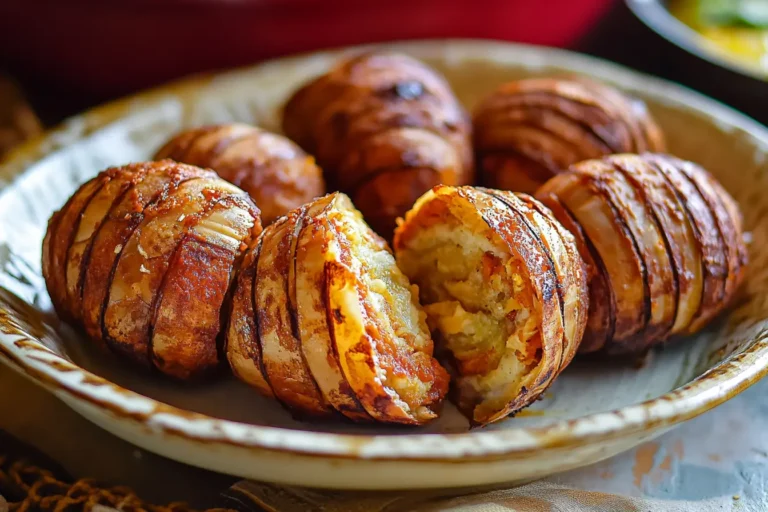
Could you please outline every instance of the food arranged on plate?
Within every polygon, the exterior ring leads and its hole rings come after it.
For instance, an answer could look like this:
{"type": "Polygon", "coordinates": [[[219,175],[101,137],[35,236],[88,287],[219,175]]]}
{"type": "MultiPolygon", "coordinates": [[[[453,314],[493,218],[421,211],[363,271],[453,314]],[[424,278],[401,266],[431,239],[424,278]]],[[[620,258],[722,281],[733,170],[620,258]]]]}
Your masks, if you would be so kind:
{"type": "Polygon", "coordinates": [[[84,328],[90,337],[123,358],[180,379],[187,379],[215,370],[220,362],[217,340],[223,323],[221,313],[233,272],[237,267],[244,249],[261,230],[258,209],[247,194],[209,171],[165,160],[108,169],[79,188],[68,202],[50,220],[43,247],[43,273],[56,311],[65,319],[84,328]]]}
{"type": "Polygon", "coordinates": [[[401,54],[368,52],[346,60],[296,91],[284,107],[283,128],[288,138],[240,123],[183,130],[164,144],[153,161],[110,168],[80,187],[50,221],[43,248],[43,274],[57,314],[121,358],[184,381],[212,373],[226,360],[234,375],[263,395],[276,399],[300,420],[344,418],[358,422],[422,425],[438,417],[447,396],[474,426],[499,421],[536,401],[578,353],[639,354],[673,336],[698,332],[731,302],[744,276],[747,260],[741,215],[733,198],[700,166],[663,154],[664,137],[643,104],[606,85],[581,79],[536,78],[507,83],[482,100],[474,114],[474,148],[470,119],[443,77],[419,61],[401,54]],[[475,181],[473,154],[481,172],[475,181]]]}
{"type": "Polygon", "coordinates": [[[672,335],[695,333],[728,305],[743,278],[747,260],[740,213],[734,201],[709,173],[695,164],[660,154],[619,155],[577,163],[542,186],[537,195],[576,236],[592,280],[590,322],[582,344],[582,352],[604,350],[608,353],[640,353],[672,335]]]}
{"type": "Polygon", "coordinates": [[[213,169],[219,176],[247,192],[258,205],[262,216],[262,222],[265,227],[289,211],[325,193],[325,186],[321,171],[313,159],[286,137],[244,124],[234,123],[230,124],[208,126],[187,130],[176,135],[157,151],[154,160],[170,159],[199,167],[213,169]]]}
{"type": "Polygon", "coordinates": [[[642,101],[627,96],[612,87],[586,79],[530,78],[504,84],[483,99],[475,109],[473,119],[474,146],[480,182],[489,187],[531,193],[551,177],[580,161],[618,153],[664,152],[665,145],[663,135],[642,101]]]}
{"type": "Polygon", "coordinates": [[[459,185],[472,183],[474,175],[471,142],[471,125],[468,115],[454,95],[444,77],[420,61],[404,55],[387,53],[366,53],[341,62],[332,70],[307,84],[294,93],[284,108],[283,129],[286,135],[316,157],[323,170],[330,189],[345,192],[358,206],[373,229],[386,239],[391,239],[396,219],[404,214],[421,194],[438,184],[459,185]]]}

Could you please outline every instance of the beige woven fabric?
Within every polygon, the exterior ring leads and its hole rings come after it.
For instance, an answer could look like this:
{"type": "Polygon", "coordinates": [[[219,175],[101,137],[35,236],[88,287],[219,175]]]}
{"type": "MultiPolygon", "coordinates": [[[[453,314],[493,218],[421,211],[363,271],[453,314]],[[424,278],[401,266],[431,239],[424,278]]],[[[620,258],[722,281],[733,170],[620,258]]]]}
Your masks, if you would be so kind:
{"type": "Polygon", "coordinates": [[[385,493],[346,493],[330,491],[316,491],[252,482],[240,482],[232,488],[241,503],[247,503],[257,510],[261,507],[274,512],[511,512],[711,512],[727,510],[721,500],[701,501],[666,501],[627,497],[611,494],[573,489],[544,481],[540,481],[512,489],[481,492],[454,497],[428,492],[417,492],[405,494],[385,493]]]}

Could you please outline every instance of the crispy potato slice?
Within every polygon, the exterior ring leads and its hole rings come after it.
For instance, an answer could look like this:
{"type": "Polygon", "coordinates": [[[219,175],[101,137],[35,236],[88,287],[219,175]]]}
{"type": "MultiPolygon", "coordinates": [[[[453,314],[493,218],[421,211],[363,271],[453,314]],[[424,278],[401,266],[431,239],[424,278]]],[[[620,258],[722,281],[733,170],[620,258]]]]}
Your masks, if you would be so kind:
{"type": "Polygon", "coordinates": [[[641,256],[645,270],[648,306],[650,310],[648,322],[637,335],[612,345],[609,351],[634,353],[641,352],[655,342],[666,337],[675,320],[678,298],[677,282],[667,247],[652,214],[646,207],[645,202],[636,189],[611,163],[612,156],[603,161],[594,162],[589,166],[582,163],[576,166],[580,172],[586,172],[605,185],[612,203],[621,216],[633,237],[638,252],[641,256]]]}
{"type": "Polygon", "coordinates": [[[254,295],[256,272],[261,252],[261,245],[263,240],[260,236],[257,244],[247,252],[238,275],[231,307],[225,343],[225,350],[228,361],[236,377],[255,388],[264,396],[275,397],[268,379],[264,367],[261,346],[258,336],[258,328],[254,303],[254,295]]]}
{"type": "MultiPolygon", "coordinates": [[[[474,424],[484,424],[500,420],[530,404],[547,388],[569,357],[564,355],[563,311],[557,290],[561,286],[553,262],[538,236],[560,236],[551,228],[543,233],[531,229],[524,215],[490,193],[471,187],[438,186],[419,199],[396,232],[395,247],[398,262],[403,270],[419,287],[429,322],[455,373],[458,407],[474,424]]],[[[508,201],[520,208],[521,203],[508,201]]]]}
{"type": "Polygon", "coordinates": [[[601,257],[584,232],[581,226],[554,194],[537,194],[537,199],[545,205],[564,228],[573,235],[579,254],[585,263],[589,293],[587,323],[579,348],[579,352],[588,353],[601,350],[610,339],[612,339],[615,320],[615,299],[609,276],[601,257]]]}
{"type": "Polygon", "coordinates": [[[330,195],[309,204],[298,234],[294,262],[296,308],[299,332],[301,333],[301,347],[306,362],[326,401],[346,417],[358,422],[372,421],[372,417],[367,413],[344,376],[337,354],[331,328],[330,310],[327,302],[325,264],[332,261],[332,256],[340,252],[338,242],[325,217],[328,210],[332,208],[335,196],[330,195]],[[329,251],[331,245],[336,246],[329,251]]]}
{"type": "Polygon", "coordinates": [[[646,294],[645,274],[642,259],[637,250],[633,236],[610,200],[606,188],[589,175],[575,172],[569,172],[554,177],[540,189],[539,195],[554,194],[567,207],[601,257],[607,271],[613,290],[616,303],[616,311],[613,340],[623,340],[637,333],[644,328],[650,315],[650,309],[646,294]]]}
{"type": "Polygon", "coordinates": [[[92,339],[102,339],[101,319],[109,286],[115,266],[125,244],[144,216],[144,209],[151,204],[155,204],[164,199],[183,182],[196,177],[215,177],[214,173],[192,167],[163,162],[159,163],[136,164],[148,171],[142,180],[127,190],[114,206],[94,235],[88,264],[84,271],[84,282],[82,287],[83,303],[83,324],[86,331],[92,339]]]}
{"type": "Polygon", "coordinates": [[[254,300],[257,318],[258,333],[265,376],[269,382],[276,397],[299,416],[330,416],[333,412],[332,407],[326,402],[305,361],[301,347],[301,341],[289,297],[289,268],[293,261],[292,249],[297,225],[303,213],[303,208],[280,219],[266,230],[262,236],[262,245],[255,278],[254,300]]]}
{"type": "Polygon", "coordinates": [[[242,244],[249,241],[252,235],[260,233],[261,227],[258,218],[258,210],[244,192],[239,195],[228,195],[217,201],[182,237],[175,250],[154,303],[151,342],[152,359],[155,367],[165,374],[181,379],[189,379],[214,370],[219,366],[219,353],[217,339],[223,323],[220,317],[242,244]]]}
{"type": "Polygon", "coordinates": [[[703,280],[700,252],[693,231],[692,223],[684,206],[680,201],[673,187],[655,167],[646,163],[643,159],[633,155],[619,155],[607,159],[631,183],[644,199],[650,209],[664,239],[665,244],[672,263],[677,285],[677,303],[675,320],[668,334],[676,334],[685,330],[698,309],[700,304],[703,280]]]}
{"type": "Polygon", "coordinates": [[[332,337],[340,365],[348,383],[369,415],[379,421],[419,425],[436,417],[436,409],[448,389],[448,375],[433,357],[433,344],[414,289],[396,264],[387,244],[367,226],[346,195],[334,194],[333,207],[326,215],[328,224],[337,242],[329,245],[325,267],[327,304],[332,337]]]}
{"type": "Polygon", "coordinates": [[[516,207],[533,223],[532,228],[540,234],[539,238],[550,255],[560,284],[558,288],[562,309],[564,332],[564,344],[562,360],[560,366],[562,371],[572,360],[578,349],[586,327],[589,304],[589,298],[585,265],[578,252],[573,235],[566,231],[543,204],[526,194],[514,194],[506,192],[500,194],[508,199],[515,198],[527,208],[516,207]]]}
{"type": "Polygon", "coordinates": [[[115,203],[136,181],[140,181],[144,174],[138,167],[125,167],[106,170],[111,179],[95,194],[81,213],[77,229],[68,251],[66,266],[67,300],[67,308],[73,315],[76,322],[82,320],[82,288],[85,270],[88,266],[93,237],[115,203]]]}
{"type": "Polygon", "coordinates": [[[150,347],[151,325],[156,302],[167,271],[179,243],[205,212],[215,204],[211,199],[217,194],[239,194],[243,192],[220,179],[200,178],[184,182],[172,194],[162,201],[145,209],[144,217],[124,246],[117,263],[110,286],[102,321],[105,341],[112,350],[141,364],[150,365],[150,347]]]}
{"type": "Polygon", "coordinates": [[[680,162],[665,155],[645,154],[644,158],[658,169],[672,185],[692,221],[693,232],[702,256],[703,283],[701,303],[689,326],[687,332],[691,332],[691,327],[700,325],[720,310],[728,269],[727,257],[723,248],[724,241],[718,229],[716,221],[708,205],[694,184],[677,165],[680,162]]]}
{"type": "Polygon", "coordinates": [[[103,172],[80,187],[60,210],[54,214],[49,223],[43,246],[43,273],[51,300],[58,314],[67,321],[74,321],[75,313],[69,310],[67,302],[67,258],[68,252],[77,231],[81,214],[92,198],[110,179],[109,175],[103,172]]]}
{"type": "MultiPolygon", "coordinates": [[[[730,197],[706,170],[695,164],[677,159],[672,159],[674,163],[687,177],[695,186],[702,198],[708,206],[720,235],[722,243],[721,247],[727,263],[727,270],[726,277],[719,303],[726,306],[741,282],[743,276],[740,252],[744,250],[744,245],[741,236],[741,224],[739,210],[732,207],[733,203],[730,197]],[[732,215],[733,211],[739,217],[735,222],[732,215]]],[[[713,309],[708,313],[703,315],[696,321],[692,323],[689,330],[693,332],[697,331],[716,315],[721,309],[713,309]]]]}

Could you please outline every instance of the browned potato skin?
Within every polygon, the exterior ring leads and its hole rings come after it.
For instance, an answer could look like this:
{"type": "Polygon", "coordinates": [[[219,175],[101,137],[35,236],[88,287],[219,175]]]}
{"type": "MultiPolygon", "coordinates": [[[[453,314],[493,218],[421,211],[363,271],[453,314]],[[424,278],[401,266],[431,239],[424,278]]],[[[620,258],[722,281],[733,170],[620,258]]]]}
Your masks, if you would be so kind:
{"type": "MultiPolygon", "coordinates": [[[[554,177],[542,187],[537,195],[547,204],[552,205],[562,201],[567,186],[574,186],[574,176],[581,175],[582,187],[601,179],[600,173],[584,174],[585,165],[591,169],[600,168],[606,173],[619,172],[636,191],[638,200],[643,202],[654,229],[659,230],[667,254],[644,250],[641,257],[649,268],[658,274],[674,275],[674,288],[658,287],[656,292],[646,284],[646,299],[654,300],[654,293],[662,293],[677,301],[674,319],[667,312],[661,325],[648,322],[630,339],[611,334],[603,344],[588,344],[587,351],[598,350],[618,354],[642,352],[673,335],[697,332],[730,303],[744,276],[746,248],[743,239],[741,215],[735,202],[710,174],[697,165],[667,155],[646,153],[642,155],[617,155],[575,165],[567,172],[554,177]],[[670,265],[671,274],[662,269],[662,265],[670,265]]],[[[593,255],[601,260],[614,257],[611,244],[592,244],[593,252],[586,249],[591,242],[588,233],[590,218],[570,216],[567,208],[553,208],[556,217],[586,242],[580,249],[593,274],[599,273],[593,255]]],[[[600,318],[591,318],[585,336],[587,340],[605,335],[601,325],[611,321],[606,310],[593,308],[589,313],[600,318]]],[[[617,282],[615,277],[606,281],[614,297],[626,293],[627,282],[617,282]]],[[[627,213],[629,204],[614,200],[613,205],[628,223],[641,221],[627,213]]],[[[630,231],[637,247],[644,247],[637,239],[644,232],[642,226],[633,225],[630,231]]],[[[628,305],[619,301],[614,305],[620,311],[628,305]]],[[[612,234],[616,241],[624,235],[617,232],[612,234]]],[[[602,233],[600,237],[609,240],[611,233],[602,233]]],[[[601,286],[601,282],[591,282],[590,287],[601,286]]]]}
{"type": "Polygon", "coordinates": [[[108,169],[82,187],[51,220],[43,251],[44,276],[58,311],[64,318],[85,329],[93,340],[115,349],[105,317],[111,288],[125,245],[147,220],[147,213],[160,211],[190,233],[182,237],[174,250],[174,256],[163,275],[157,276],[159,285],[151,301],[154,306],[149,312],[147,332],[142,334],[144,351],[138,359],[146,365],[150,365],[150,353],[154,356],[152,364],[162,372],[180,379],[192,378],[212,370],[218,366],[217,342],[220,312],[233,274],[245,244],[261,230],[257,208],[244,192],[224,182],[212,172],[166,160],[108,169]],[[231,227],[243,240],[229,239],[227,248],[192,232],[205,217],[193,216],[183,220],[173,211],[188,199],[175,193],[183,184],[198,180],[203,201],[211,211],[237,206],[242,213],[233,222],[239,223],[231,227]],[[69,271],[63,265],[79,227],[75,220],[86,216],[88,224],[82,231],[76,258],[70,257],[69,271]],[[162,335],[173,340],[172,349],[159,353],[151,351],[152,340],[162,335]],[[98,206],[88,210],[89,198],[98,197],[98,206]],[[219,182],[227,186],[215,188],[219,182]]]}
{"type": "Polygon", "coordinates": [[[642,102],[628,97],[607,85],[581,79],[533,78],[505,83],[480,102],[473,113],[474,143],[477,165],[481,183],[487,187],[532,193],[549,178],[577,162],[615,153],[663,151],[665,144],[661,133],[642,102]]]}
{"type": "Polygon", "coordinates": [[[224,124],[200,127],[181,132],[168,141],[155,155],[156,160],[167,158],[199,167],[213,169],[224,179],[243,189],[251,196],[261,210],[264,226],[268,225],[291,210],[325,193],[325,185],[320,168],[315,163],[314,158],[306,154],[301,148],[285,137],[246,124],[224,124]]]}
{"type": "Polygon", "coordinates": [[[472,183],[473,177],[473,161],[470,138],[471,123],[443,77],[424,64],[407,56],[390,53],[365,53],[340,63],[328,73],[307,84],[294,94],[284,108],[283,131],[318,159],[330,187],[348,193],[361,210],[372,228],[387,239],[391,237],[396,218],[403,215],[418,197],[435,185],[442,183],[455,185],[472,183]]]}

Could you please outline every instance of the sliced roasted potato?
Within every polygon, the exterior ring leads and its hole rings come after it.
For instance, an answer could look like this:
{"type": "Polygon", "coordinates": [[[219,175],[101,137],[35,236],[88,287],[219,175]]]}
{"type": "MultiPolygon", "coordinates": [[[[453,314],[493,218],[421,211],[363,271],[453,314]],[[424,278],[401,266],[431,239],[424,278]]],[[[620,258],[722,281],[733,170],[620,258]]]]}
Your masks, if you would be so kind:
{"type": "Polygon", "coordinates": [[[436,417],[436,410],[448,388],[448,375],[432,356],[433,345],[414,291],[407,279],[399,270],[385,242],[369,229],[346,195],[337,193],[319,199],[294,211],[265,230],[256,249],[260,255],[247,258],[234,298],[233,311],[249,311],[238,303],[248,297],[241,289],[252,266],[256,265],[252,309],[255,313],[255,329],[236,329],[233,323],[243,324],[242,320],[231,317],[227,355],[237,375],[261,390],[265,381],[276,398],[297,414],[327,415],[336,411],[353,420],[411,424],[421,424],[436,417]]]}
{"type": "Polygon", "coordinates": [[[318,159],[330,188],[347,193],[360,207],[371,227],[381,235],[390,238],[397,221],[421,194],[438,184],[467,184],[472,182],[474,174],[470,120],[443,77],[428,66],[408,56],[386,52],[370,52],[342,61],[327,73],[299,89],[285,105],[283,119],[283,131],[318,159]]]}
{"type": "Polygon", "coordinates": [[[243,189],[252,197],[261,210],[264,225],[270,224],[280,216],[325,193],[325,186],[320,168],[315,165],[314,159],[285,137],[245,124],[233,123],[201,127],[185,131],[176,135],[157,151],[154,159],[170,158],[177,161],[205,168],[212,168],[224,179],[243,189]]]}
{"type": "Polygon", "coordinates": [[[528,78],[503,84],[479,103],[474,112],[474,145],[481,181],[485,186],[532,193],[548,179],[580,161],[620,152],[660,151],[664,149],[663,137],[641,101],[626,96],[607,85],[582,79],[528,78]]]}
{"type": "Polygon", "coordinates": [[[83,326],[93,339],[105,342],[110,349],[134,361],[181,379],[197,376],[219,365],[217,339],[220,329],[220,316],[234,271],[244,247],[260,229],[258,209],[243,191],[219,178],[212,172],[166,160],[109,169],[81,188],[50,223],[44,250],[45,277],[56,305],[68,319],[83,326]]]}
{"type": "Polygon", "coordinates": [[[536,195],[553,208],[556,217],[584,243],[578,244],[593,277],[600,262],[606,267],[607,280],[590,280],[592,298],[607,283],[616,302],[616,325],[613,333],[605,337],[606,310],[593,308],[589,315],[601,315],[590,320],[585,337],[589,342],[584,351],[603,350],[609,353],[641,352],[673,335],[696,332],[725,307],[743,279],[746,254],[742,233],[741,216],[734,201],[708,173],[694,164],[665,155],[647,153],[642,155],[622,154],[579,163],[547,182],[536,195]],[[599,195],[610,208],[583,207],[599,195]],[[641,320],[640,288],[645,287],[646,321],[641,320]],[[591,344],[598,337],[606,342],[591,344]]]}
{"type": "Polygon", "coordinates": [[[417,284],[437,344],[454,373],[458,407],[475,425],[497,421],[533,402],[565,367],[579,343],[586,319],[587,290],[582,259],[578,258],[574,240],[569,236],[561,236],[545,209],[524,196],[519,198],[511,194],[469,187],[438,186],[420,198],[395,233],[395,249],[398,263],[406,275],[417,284]],[[574,278],[561,280],[566,272],[571,272],[574,278]]]}

